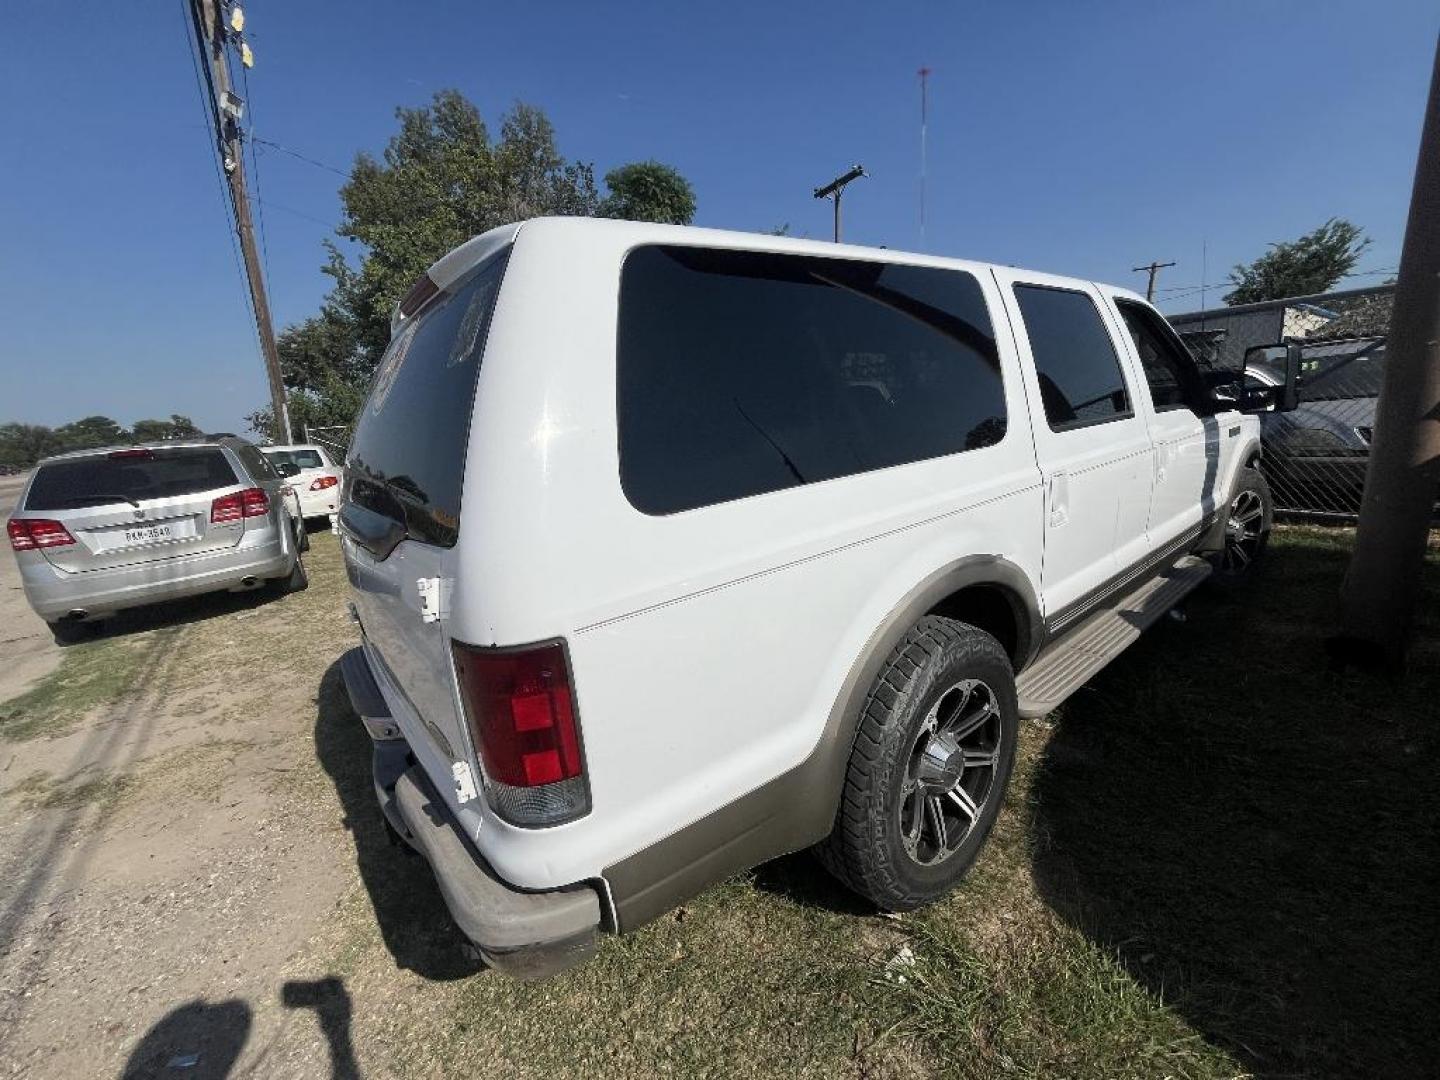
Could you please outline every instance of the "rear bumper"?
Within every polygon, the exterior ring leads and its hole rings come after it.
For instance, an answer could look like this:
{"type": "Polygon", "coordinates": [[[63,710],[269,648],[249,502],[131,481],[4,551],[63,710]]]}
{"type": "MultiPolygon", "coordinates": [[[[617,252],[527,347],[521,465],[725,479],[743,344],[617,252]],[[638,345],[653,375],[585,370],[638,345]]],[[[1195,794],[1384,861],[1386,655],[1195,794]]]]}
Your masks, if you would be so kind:
{"type": "Polygon", "coordinates": [[[303,487],[296,490],[300,505],[302,515],[307,518],[323,517],[335,514],[338,508],[339,486],[312,492],[303,487]]]}
{"type": "Polygon", "coordinates": [[[601,918],[599,895],[592,886],[582,883],[547,891],[522,891],[501,880],[471,844],[410,753],[408,745],[395,727],[361,648],[357,647],[343,656],[341,665],[351,703],[372,737],[374,782],[378,801],[390,825],[425,858],[431,868],[452,917],[490,966],[521,979],[544,978],[586,961],[595,950],[601,918]]]}
{"type": "Polygon", "coordinates": [[[270,530],[270,536],[261,543],[239,546],[217,553],[189,556],[111,569],[68,573],[53,566],[42,557],[21,559],[22,586],[33,609],[46,621],[54,621],[77,609],[86,611],[88,617],[106,616],[127,608],[239,587],[248,576],[261,581],[289,575],[295,556],[290,542],[280,530],[270,530]]]}

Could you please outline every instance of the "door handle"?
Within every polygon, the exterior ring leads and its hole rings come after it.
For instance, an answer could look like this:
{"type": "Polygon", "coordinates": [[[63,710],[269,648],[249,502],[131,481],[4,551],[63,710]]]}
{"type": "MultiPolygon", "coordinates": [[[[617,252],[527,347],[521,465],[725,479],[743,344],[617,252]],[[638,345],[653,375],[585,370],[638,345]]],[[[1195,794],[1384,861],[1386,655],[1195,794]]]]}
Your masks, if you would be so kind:
{"type": "Polygon", "coordinates": [[[1068,475],[1063,471],[1057,471],[1051,475],[1048,485],[1048,524],[1050,528],[1058,528],[1068,523],[1068,475]]]}

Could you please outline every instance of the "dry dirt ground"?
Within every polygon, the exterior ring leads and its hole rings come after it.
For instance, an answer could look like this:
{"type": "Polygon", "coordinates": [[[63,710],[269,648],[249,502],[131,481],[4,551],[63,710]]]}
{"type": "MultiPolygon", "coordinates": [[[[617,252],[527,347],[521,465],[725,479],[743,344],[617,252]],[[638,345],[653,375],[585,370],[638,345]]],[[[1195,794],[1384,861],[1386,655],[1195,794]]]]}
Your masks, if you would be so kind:
{"type": "MultiPolygon", "coordinates": [[[[23,596],[17,567],[13,559],[0,557],[0,658],[0,703],[14,697],[54,669],[59,660],[59,651],[51,646],[51,637],[43,621],[31,611],[23,596]]],[[[28,475],[0,477],[0,518],[9,518],[28,475]]]]}
{"type": "Polygon", "coordinates": [[[896,919],[868,910],[799,854],[722,883],[632,936],[605,939],[592,963],[544,984],[517,984],[468,961],[424,862],[388,845],[369,779],[369,741],[349,708],[335,661],[356,641],[335,537],[315,535],[308,591],[284,597],[212,596],[119,618],[101,639],[58,651],[7,590],[2,625],[21,643],[0,665],[0,876],[0,1077],[229,1077],[792,1076],[1319,1077],[1440,1075],[1436,1038],[1434,780],[1440,666],[1440,542],[1433,557],[1413,680],[1397,687],[1329,674],[1322,639],[1350,542],[1345,533],[1293,530],[1277,537],[1268,567],[1244,594],[1196,596],[1185,621],[1166,620],[1050,718],[1024,726],[1014,780],[994,836],[965,884],[941,905],[896,919]],[[1251,663],[1235,642],[1266,642],[1266,663],[1251,663]]]}

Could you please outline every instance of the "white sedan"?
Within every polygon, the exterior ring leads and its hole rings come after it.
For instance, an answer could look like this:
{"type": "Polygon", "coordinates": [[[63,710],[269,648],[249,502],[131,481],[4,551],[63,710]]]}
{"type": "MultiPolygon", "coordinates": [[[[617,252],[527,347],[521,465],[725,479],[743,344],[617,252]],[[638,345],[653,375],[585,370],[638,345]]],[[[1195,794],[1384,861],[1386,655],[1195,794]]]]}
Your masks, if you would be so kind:
{"type": "Polygon", "coordinates": [[[263,446],[262,451],[275,467],[287,463],[300,470],[286,481],[297,494],[302,515],[307,519],[333,516],[337,513],[341,471],[333,462],[328,452],[322,447],[310,444],[263,446]]]}

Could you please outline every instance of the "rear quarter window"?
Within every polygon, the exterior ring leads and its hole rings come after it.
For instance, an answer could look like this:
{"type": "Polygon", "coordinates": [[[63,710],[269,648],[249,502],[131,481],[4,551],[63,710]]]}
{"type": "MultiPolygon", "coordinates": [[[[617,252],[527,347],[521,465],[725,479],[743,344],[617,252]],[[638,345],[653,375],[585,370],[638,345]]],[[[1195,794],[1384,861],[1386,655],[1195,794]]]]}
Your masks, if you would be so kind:
{"type": "Polygon", "coordinates": [[[504,251],[483,263],[472,275],[401,328],[379,364],[370,394],[362,411],[347,456],[347,498],[358,505],[404,524],[411,539],[440,546],[453,546],[457,539],[469,426],[480,359],[508,253],[504,251]]]}
{"type": "Polygon", "coordinates": [[[31,511],[54,511],[185,496],[233,486],[239,481],[225,453],[216,446],[125,452],[118,456],[96,455],[41,465],[32,481],[24,509],[31,511]]]}
{"type": "Polygon", "coordinates": [[[978,281],[963,271],[755,252],[652,246],[632,251],[622,268],[617,355],[617,416],[622,487],[633,506],[648,514],[670,514],[784,489],[982,448],[1003,439],[1008,423],[992,325],[978,281]]]}

